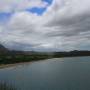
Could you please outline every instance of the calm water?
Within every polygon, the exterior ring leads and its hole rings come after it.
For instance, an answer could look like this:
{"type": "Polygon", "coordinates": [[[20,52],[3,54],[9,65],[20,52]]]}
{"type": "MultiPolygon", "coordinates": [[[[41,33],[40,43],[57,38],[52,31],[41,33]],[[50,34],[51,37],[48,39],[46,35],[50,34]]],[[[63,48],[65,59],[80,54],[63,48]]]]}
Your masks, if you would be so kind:
{"type": "Polygon", "coordinates": [[[90,90],[90,57],[78,57],[74,58],[66,58],[50,59],[48,60],[35,62],[27,64],[19,65],[7,68],[1,69],[0,70],[0,82],[4,82],[10,85],[14,88],[17,88],[14,90],[90,90]]]}

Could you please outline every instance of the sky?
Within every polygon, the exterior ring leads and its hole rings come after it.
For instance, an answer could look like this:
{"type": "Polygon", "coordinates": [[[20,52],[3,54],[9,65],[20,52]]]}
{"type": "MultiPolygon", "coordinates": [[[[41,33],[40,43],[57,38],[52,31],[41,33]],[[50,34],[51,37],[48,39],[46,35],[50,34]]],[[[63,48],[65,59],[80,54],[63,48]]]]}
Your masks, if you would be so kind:
{"type": "Polygon", "coordinates": [[[25,50],[46,51],[61,51],[80,50],[90,50],[90,0],[0,0],[0,44],[2,44],[6,47],[13,50],[25,50]]]}

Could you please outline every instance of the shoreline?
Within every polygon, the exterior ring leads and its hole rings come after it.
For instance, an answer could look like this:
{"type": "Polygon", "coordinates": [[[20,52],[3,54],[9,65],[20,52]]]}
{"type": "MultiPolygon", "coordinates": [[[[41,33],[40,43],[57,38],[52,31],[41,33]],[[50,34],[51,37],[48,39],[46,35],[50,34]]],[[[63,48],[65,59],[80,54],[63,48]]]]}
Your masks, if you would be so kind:
{"type": "Polygon", "coordinates": [[[8,64],[2,64],[0,65],[0,69],[11,67],[19,65],[30,64],[36,62],[47,60],[49,59],[44,59],[42,60],[35,61],[23,62],[16,63],[8,64]]]}
{"type": "MultiPolygon", "coordinates": [[[[46,59],[35,61],[23,62],[16,63],[8,64],[2,64],[0,65],[0,69],[11,67],[19,65],[30,64],[34,62],[44,61],[49,59],[53,59],[52,58],[48,58],[46,59]]],[[[77,56],[73,58],[81,57],[90,57],[90,56],[77,56]]],[[[73,57],[58,57],[61,58],[71,58],[73,57]]]]}
{"type": "Polygon", "coordinates": [[[11,67],[19,65],[29,64],[33,62],[34,61],[30,62],[24,62],[11,64],[4,64],[0,65],[0,69],[11,67]]]}

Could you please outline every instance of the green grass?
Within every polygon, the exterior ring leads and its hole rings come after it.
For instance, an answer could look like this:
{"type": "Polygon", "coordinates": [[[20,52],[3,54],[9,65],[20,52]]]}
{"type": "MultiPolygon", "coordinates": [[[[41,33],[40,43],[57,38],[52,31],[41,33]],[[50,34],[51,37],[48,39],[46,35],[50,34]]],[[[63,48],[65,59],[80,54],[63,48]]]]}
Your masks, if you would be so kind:
{"type": "Polygon", "coordinates": [[[38,55],[34,54],[36,55],[0,55],[0,64],[12,64],[16,63],[25,62],[36,61],[45,59],[50,58],[50,55],[38,55]]]}

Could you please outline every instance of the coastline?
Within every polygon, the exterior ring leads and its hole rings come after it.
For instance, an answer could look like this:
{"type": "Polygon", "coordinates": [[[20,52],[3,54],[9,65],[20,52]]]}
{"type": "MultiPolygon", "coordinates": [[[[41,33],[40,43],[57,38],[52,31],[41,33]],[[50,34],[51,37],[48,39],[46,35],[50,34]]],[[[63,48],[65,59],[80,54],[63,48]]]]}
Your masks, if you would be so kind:
{"type": "Polygon", "coordinates": [[[19,65],[30,64],[36,62],[47,60],[49,58],[46,59],[34,61],[24,62],[15,63],[9,64],[2,64],[0,65],[0,69],[11,67],[19,65]]]}
{"type": "MultiPolygon", "coordinates": [[[[53,58],[46,58],[48,59],[39,60],[26,62],[22,62],[9,64],[2,64],[0,65],[0,69],[11,67],[19,65],[30,64],[34,62],[44,61],[50,59],[51,59],[53,58]]],[[[79,57],[90,57],[90,56],[77,56],[73,58],[79,57]]],[[[59,57],[60,58],[71,58],[73,57],[59,57]]],[[[58,58],[58,57],[57,57],[57,58],[58,58]]]]}
{"type": "Polygon", "coordinates": [[[4,64],[0,65],[0,69],[11,67],[19,65],[29,64],[33,62],[34,61],[30,62],[24,62],[11,64],[4,64]]]}

